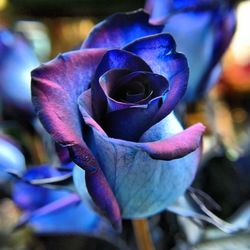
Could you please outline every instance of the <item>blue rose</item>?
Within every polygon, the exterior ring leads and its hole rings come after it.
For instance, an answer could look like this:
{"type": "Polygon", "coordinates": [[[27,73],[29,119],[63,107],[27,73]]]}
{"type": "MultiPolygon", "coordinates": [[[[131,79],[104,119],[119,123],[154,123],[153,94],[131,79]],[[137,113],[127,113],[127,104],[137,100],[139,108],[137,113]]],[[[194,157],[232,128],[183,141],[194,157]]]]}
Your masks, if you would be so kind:
{"type": "Polygon", "coordinates": [[[120,217],[127,218],[145,217],[161,211],[176,200],[191,184],[197,169],[200,153],[200,141],[205,129],[203,125],[197,124],[184,131],[172,112],[184,94],[187,86],[188,76],[188,65],[184,55],[176,52],[174,39],[167,33],[158,34],[162,26],[148,24],[149,15],[141,10],[135,12],[123,14],[116,14],[97,24],[83,44],[81,50],[62,54],[53,60],[32,71],[32,86],[33,102],[37,113],[42,123],[56,142],[69,149],[73,161],[79,166],[75,171],[75,183],[80,193],[84,185],[84,168],[87,188],[94,201],[106,214],[116,227],[120,227],[120,217]]]}
{"type": "Polygon", "coordinates": [[[229,45],[235,30],[236,21],[233,6],[226,0],[196,0],[186,1],[176,0],[172,1],[166,0],[147,0],[145,8],[151,15],[150,20],[151,23],[163,24],[164,26],[163,32],[168,32],[175,38],[178,51],[184,53],[188,61],[190,69],[190,73],[189,84],[184,99],[186,101],[194,101],[205,94],[216,82],[221,72],[221,65],[220,61],[224,53],[229,45]]]}
{"type": "Polygon", "coordinates": [[[30,78],[30,74],[31,70],[38,66],[39,62],[32,49],[24,37],[17,33],[13,33],[6,29],[1,29],[0,32],[0,99],[6,107],[16,110],[20,111],[24,111],[29,114],[33,112],[33,107],[31,101],[30,78]]]}
{"type": "Polygon", "coordinates": [[[65,179],[71,171],[65,170],[65,171],[45,165],[41,165],[29,169],[21,176],[22,178],[15,181],[12,186],[12,197],[15,204],[23,211],[17,226],[29,225],[36,233],[49,235],[47,234],[83,234],[110,240],[114,232],[108,222],[94,211],[89,203],[89,199],[86,189],[83,194],[84,202],[82,202],[81,198],[75,193],[66,189],[51,189],[37,184],[45,182],[47,187],[49,183],[50,183],[65,179]]]}

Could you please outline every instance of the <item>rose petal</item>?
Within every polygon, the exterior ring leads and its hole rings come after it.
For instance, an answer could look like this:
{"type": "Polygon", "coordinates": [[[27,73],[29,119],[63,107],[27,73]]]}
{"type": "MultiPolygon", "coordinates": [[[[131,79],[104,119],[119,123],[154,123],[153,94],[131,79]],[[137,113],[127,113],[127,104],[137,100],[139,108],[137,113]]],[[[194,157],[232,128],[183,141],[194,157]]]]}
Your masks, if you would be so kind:
{"type": "Polygon", "coordinates": [[[103,121],[102,127],[93,119],[91,111],[92,100],[91,100],[89,91],[85,91],[79,98],[79,108],[81,112],[83,118],[86,124],[94,128],[107,137],[107,133],[112,133],[113,137],[117,136],[119,138],[126,138],[126,140],[134,141],[139,139],[141,135],[145,130],[145,126],[150,125],[150,120],[153,114],[158,110],[159,106],[160,100],[155,100],[149,104],[147,108],[134,108],[115,111],[110,113],[106,114],[106,120],[103,121]],[[124,116],[129,118],[129,120],[123,120],[124,116]],[[139,116],[140,123],[136,122],[135,119],[138,119],[139,116]],[[134,130],[135,126],[137,130],[134,130]],[[103,128],[106,128],[104,132],[103,128]]]}
{"type": "MultiPolygon", "coordinates": [[[[141,71],[136,71],[126,75],[122,78],[121,79],[121,84],[132,83],[135,81],[138,81],[148,85],[149,90],[150,88],[149,92],[153,91],[151,100],[152,99],[159,96],[164,95],[169,89],[169,85],[166,79],[162,76],[154,73],[141,71]]],[[[139,104],[141,103],[139,102],[138,102],[139,104]]]]}
{"type": "Polygon", "coordinates": [[[62,147],[60,144],[56,143],[55,144],[55,150],[58,157],[60,161],[63,165],[66,165],[70,163],[71,161],[71,159],[67,148],[66,147],[62,147]]]}
{"type": "Polygon", "coordinates": [[[162,106],[156,116],[152,120],[152,124],[156,123],[162,119],[172,111],[175,107],[184,94],[186,90],[188,79],[188,74],[189,72],[187,62],[185,56],[179,53],[175,52],[175,42],[171,35],[164,33],[156,35],[147,37],[139,39],[128,45],[123,49],[133,52],[139,56],[148,63],[148,65],[152,68],[153,72],[163,76],[168,80],[169,84],[169,90],[168,95],[162,106]]]}
{"type": "MultiPolygon", "coordinates": [[[[117,199],[118,199],[123,218],[138,218],[152,215],[164,209],[176,200],[179,196],[183,194],[186,189],[191,183],[197,170],[200,153],[199,149],[179,159],[167,161],[153,159],[145,150],[145,143],[138,143],[115,139],[108,137],[97,131],[94,127],[90,126],[91,129],[88,135],[91,149],[100,163],[105,175],[108,180],[117,199]]],[[[161,121],[158,125],[160,133],[160,139],[168,138],[181,131],[182,129],[174,116],[171,115],[161,121]]],[[[153,134],[155,135],[154,139],[159,139],[157,130],[153,134]]],[[[143,138],[147,141],[147,138],[143,138]]]]}
{"type": "Polygon", "coordinates": [[[82,139],[82,124],[77,103],[78,96],[89,87],[89,83],[92,78],[97,66],[106,50],[90,50],[92,49],[66,53],[58,57],[54,60],[40,67],[32,72],[32,84],[33,102],[40,119],[44,126],[56,142],[68,147],[76,164],[91,173],[86,178],[91,182],[95,181],[95,185],[102,191],[97,192],[92,184],[88,190],[93,199],[97,202],[108,202],[104,204],[97,203],[98,206],[107,213],[114,224],[119,220],[119,208],[114,196],[101,170],[97,170],[100,166],[82,139]],[[107,197],[109,201],[101,199],[98,195],[107,197]]]}
{"type": "Polygon", "coordinates": [[[118,13],[111,16],[106,19],[102,22],[96,25],[91,32],[88,37],[83,43],[82,48],[119,48],[136,39],[140,37],[146,36],[154,34],[161,32],[163,26],[155,26],[148,23],[149,15],[141,9],[136,11],[125,13],[118,13]]]}
{"type": "Polygon", "coordinates": [[[96,71],[95,77],[91,84],[91,89],[93,98],[96,101],[92,103],[93,107],[94,117],[99,123],[102,116],[106,111],[107,107],[107,101],[104,93],[103,92],[99,83],[99,78],[106,72],[112,69],[126,69],[134,71],[143,71],[152,72],[149,66],[139,57],[129,52],[120,50],[109,50],[103,57],[96,71]]]}
{"type": "Polygon", "coordinates": [[[121,78],[122,77],[132,72],[130,71],[132,70],[124,69],[112,69],[114,70],[110,70],[103,74],[99,79],[99,83],[102,90],[106,98],[107,102],[107,112],[127,108],[131,106],[131,104],[120,102],[119,102],[115,100],[110,97],[110,93],[116,88],[121,78]]]}
{"type": "Polygon", "coordinates": [[[141,105],[125,109],[114,111],[106,114],[102,122],[102,126],[106,132],[110,137],[115,138],[131,141],[138,141],[143,132],[150,127],[152,123],[152,119],[157,113],[162,103],[162,97],[158,97],[151,101],[147,106],[141,105]]]}
{"type": "Polygon", "coordinates": [[[85,124],[95,127],[98,131],[104,135],[106,135],[105,131],[102,128],[93,118],[92,103],[91,95],[91,91],[90,89],[86,91],[85,91],[80,95],[78,99],[79,107],[81,114],[84,120],[85,124]]]}
{"type": "Polygon", "coordinates": [[[69,145],[78,144],[82,137],[81,130],[81,124],[78,113],[77,100],[78,96],[85,90],[89,88],[89,84],[100,61],[106,50],[84,50],[81,51],[66,53],[59,56],[52,61],[32,71],[32,84],[33,102],[40,119],[45,127],[52,136],[54,140],[64,145],[69,145]],[[60,128],[60,133],[58,133],[58,128],[60,128]]]}
{"type": "Polygon", "coordinates": [[[116,111],[106,114],[106,115],[103,121],[103,126],[106,132],[110,137],[115,138],[131,141],[137,141],[146,128],[150,127],[152,117],[155,115],[159,108],[159,99],[150,105],[146,108],[133,108],[116,111]]]}
{"type": "Polygon", "coordinates": [[[202,136],[205,131],[205,127],[200,123],[198,123],[186,129],[182,132],[175,135],[169,138],[152,142],[144,143],[143,147],[148,154],[155,159],[167,160],[171,160],[175,159],[180,158],[192,152],[197,149],[200,145],[202,136]]]}

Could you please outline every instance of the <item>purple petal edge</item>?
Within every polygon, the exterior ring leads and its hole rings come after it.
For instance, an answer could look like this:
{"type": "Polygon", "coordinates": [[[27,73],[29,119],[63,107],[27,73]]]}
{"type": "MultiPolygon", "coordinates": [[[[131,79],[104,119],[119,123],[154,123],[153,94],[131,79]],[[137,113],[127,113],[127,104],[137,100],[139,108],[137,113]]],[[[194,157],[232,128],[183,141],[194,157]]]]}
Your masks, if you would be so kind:
{"type": "Polygon", "coordinates": [[[51,135],[55,141],[65,146],[70,150],[73,161],[82,168],[89,174],[86,178],[91,180],[88,182],[95,182],[95,185],[90,185],[88,190],[93,199],[97,204],[106,214],[113,224],[118,224],[119,227],[120,216],[119,207],[110,187],[103,174],[98,163],[90,150],[82,139],[82,127],[83,123],[80,116],[77,101],[78,96],[85,90],[89,88],[89,84],[103,55],[107,50],[99,50],[91,49],[66,53],[32,71],[32,85],[33,103],[41,121],[44,126],[51,135]],[[95,187],[96,186],[102,191],[96,192],[95,187]],[[106,200],[102,199],[103,195],[108,198],[106,200]],[[82,73],[84,70],[85,74],[82,73]],[[94,196],[99,195],[99,197],[94,196]]]}
{"type": "Polygon", "coordinates": [[[125,13],[117,13],[110,16],[95,26],[94,27],[87,38],[83,43],[81,48],[119,48],[129,43],[137,38],[146,36],[158,33],[162,31],[163,27],[162,25],[153,25],[149,23],[149,14],[142,9],[134,11],[125,13]]]}
{"type": "Polygon", "coordinates": [[[201,138],[205,131],[205,126],[200,123],[198,123],[181,132],[169,138],[158,141],[145,143],[142,144],[142,147],[152,158],[162,160],[171,160],[175,159],[180,158],[194,151],[200,146],[201,142],[201,138]]]}

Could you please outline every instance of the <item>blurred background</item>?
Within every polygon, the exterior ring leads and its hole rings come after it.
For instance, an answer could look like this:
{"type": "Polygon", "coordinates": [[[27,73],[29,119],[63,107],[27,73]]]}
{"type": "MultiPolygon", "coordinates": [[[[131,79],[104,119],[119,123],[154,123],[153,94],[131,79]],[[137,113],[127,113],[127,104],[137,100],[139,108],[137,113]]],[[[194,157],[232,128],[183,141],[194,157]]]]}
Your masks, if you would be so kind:
{"type": "MultiPolygon", "coordinates": [[[[202,162],[203,172],[197,176],[194,186],[203,190],[215,199],[222,208],[218,214],[222,219],[227,219],[232,215],[244,204],[250,200],[250,144],[250,34],[249,30],[250,20],[250,1],[234,1],[237,14],[237,29],[230,46],[223,58],[223,70],[218,83],[210,92],[208,97],[197,102],[189,104],[185,118],[186,125],[202,122],[208,127],[204,142],[204,156],[202,162]]],[[[145,0],[70,0],[35,0],[0,0],[0,28],[7,28],[23,34],[32,46],[40,62],[45,62],[53,58],[59,53],[78,48],[93,26],[102,19],[117,11],[121,12],[134,10],[144,6],[145,0]]],[[[49,236],[35,237],[28,229],[13,232],[13,225],[17,222],[20,212],[6,193],[4,189],[0,191],[0,249],[35,249],[39,250],[48,249],[69,249],[69,243],[72,249],[118,249],[111,244],[97,239],[93,240],[87,237],[83,238],[78,236],[57,236],[53,238],[49,236]]],[[[162,222],[161,230],[179,239],[179,248],[174,248],[173,239],[165,239],[161,233],[155,233],[156,240],[162,237],[166,240],[164,244],[159,244],[158,249],[192,249],[190,248],[181,248],[184,236],[192,243],[197,244],[195,249],[226,249],[234,244],[235,248],[229,248],[238,250],[250,249],[249,233],[240,234],[230,237],[211,230],[201,232],[195,224],[184,220],[180,222],[183,226],[182,234],[176,234],[175,227],[163,225],[165,221],[176,225],[176,218],[166,214],[161,218],[153,219],[162,222]],[[188,232],[187,227],[194,231],[191,237],[188,232]],[[202,240],[198,239],[204,234],[202,240]]],[[[245,210],[245,220],[250,223],[250,209],[248,204],[245,210]]],[[[26,152],[28,163],[37,162],[26,152]]],[[[16,138],[20,138],[13,130],[9,130],[16,138]]],[[[39,162],[43,163],[47,160],[40,157],[39,162]]],[[[39,150],[39,144],[37,146],[34,150],[39,150]]]]}

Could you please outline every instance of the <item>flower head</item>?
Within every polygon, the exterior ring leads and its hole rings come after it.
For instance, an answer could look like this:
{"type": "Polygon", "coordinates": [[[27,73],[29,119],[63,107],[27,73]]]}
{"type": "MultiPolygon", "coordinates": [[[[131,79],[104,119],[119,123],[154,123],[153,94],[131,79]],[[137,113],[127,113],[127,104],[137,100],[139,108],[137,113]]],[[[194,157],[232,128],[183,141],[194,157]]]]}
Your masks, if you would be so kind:
{"type": "Polygon", "coordinates": [[[77,189],[81,192],[81,181],[84,177],[82,169],[86,170],[86,184],[89,192],[95,202],[107,215],[115,226],[119,226],[120,220],[120,214],[126,218],[143,217],[151,215],[164,209],[181,195],[192,182],[198,165],[200,140],[205,128],[200,123],[184,131],[173,114],[171,113],[185,92],[188,79],[188,65],[184,55],[176,52],[174,39],[168,34],[157,34],[162,26],[149,25],[148,20],[149,16],[141,10],[136,12],[114,15],[96,26],[84,43],[81,50],[62,54],[50,62],[43,65],[32,72],[32,84],[33,102],[41,121],[55,141],[66,147],[70,150],[72,159],[80,168],[75,172],[77,189]]]}

